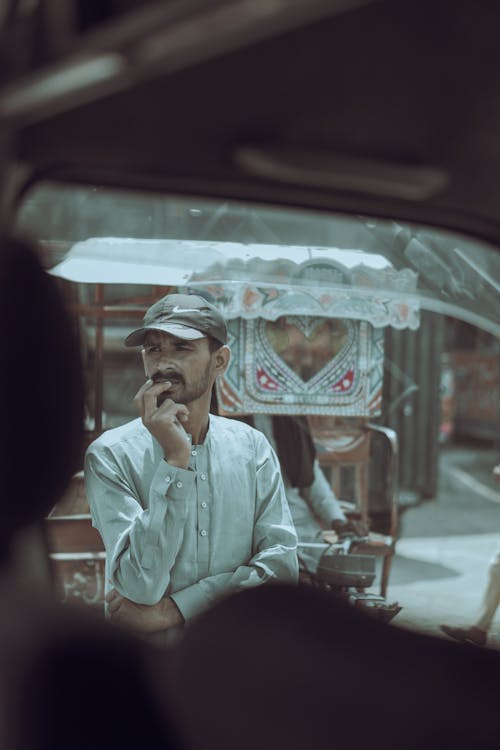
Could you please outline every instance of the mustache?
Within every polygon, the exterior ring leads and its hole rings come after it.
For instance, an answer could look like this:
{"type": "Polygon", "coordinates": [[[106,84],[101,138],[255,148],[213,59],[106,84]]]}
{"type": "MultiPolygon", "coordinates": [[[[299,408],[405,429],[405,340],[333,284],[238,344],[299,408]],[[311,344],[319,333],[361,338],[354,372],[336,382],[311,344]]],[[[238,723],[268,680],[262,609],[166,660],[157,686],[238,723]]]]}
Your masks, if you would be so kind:
{"type": "Polygon", "coordinates": [[[184,383],[184,378],[181,373],[170,369],[163,372],[157,371],[150,377],[154,384],[156,384],[167,381],[184,383]]]}

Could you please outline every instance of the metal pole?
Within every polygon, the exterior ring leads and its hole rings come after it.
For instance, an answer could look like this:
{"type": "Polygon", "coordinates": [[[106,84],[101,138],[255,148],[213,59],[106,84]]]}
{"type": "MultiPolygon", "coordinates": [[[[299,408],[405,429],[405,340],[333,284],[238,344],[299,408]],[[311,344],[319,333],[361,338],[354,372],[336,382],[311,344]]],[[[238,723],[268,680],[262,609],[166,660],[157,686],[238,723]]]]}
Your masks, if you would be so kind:
{"type": "Polygon", "coordinates": [[[103,413],[103,374],[104,370],[103,365],[103,330],[104,318],[103,314],[104,298],[104,284],[96,284],[95,293],[95,305],[96,309],[95,330],[95,350],[94,373],[94,411],[95,429],[96,437],[102,433],[103,413]]]}

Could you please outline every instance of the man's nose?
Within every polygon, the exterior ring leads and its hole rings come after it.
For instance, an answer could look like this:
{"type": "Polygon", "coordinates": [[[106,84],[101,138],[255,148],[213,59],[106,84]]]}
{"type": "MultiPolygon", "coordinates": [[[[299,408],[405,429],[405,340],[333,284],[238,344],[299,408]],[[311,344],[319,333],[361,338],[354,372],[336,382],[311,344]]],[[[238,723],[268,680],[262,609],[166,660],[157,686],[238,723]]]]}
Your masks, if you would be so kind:
{"type": "Polygon", "coordinates": [[[170,369],[175,369],[174,365],[175,361],[172,351],[167,351],[162,349],[158,359],[158,366],[161,371],[164,371],[170,369]]]}
{"type": "Polygon", "coordinates": [[[178,362],[179,354],[175,348],[162,348],[161,352],[157,361],[158,370],[159,369],[163,372],[170,369],[176,372],[179,370],[178,362]]]}

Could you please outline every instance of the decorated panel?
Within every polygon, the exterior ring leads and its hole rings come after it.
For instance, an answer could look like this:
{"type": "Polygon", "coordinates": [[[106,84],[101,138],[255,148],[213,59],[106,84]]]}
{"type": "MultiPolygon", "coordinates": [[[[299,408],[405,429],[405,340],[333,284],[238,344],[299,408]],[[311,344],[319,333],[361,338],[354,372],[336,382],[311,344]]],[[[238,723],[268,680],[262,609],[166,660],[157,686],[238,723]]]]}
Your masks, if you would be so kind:
{"type": "Polygon", "coordinates": [[[383,369],[383,329],[373,327],[366,321],[298,315],[284,315],[275,320],[238,318],[228,321],[232,358],[226,374],[217,384],[220,413],[232,414],[245,413],[306,414],[373,417],[380,413],[383,369]]]}

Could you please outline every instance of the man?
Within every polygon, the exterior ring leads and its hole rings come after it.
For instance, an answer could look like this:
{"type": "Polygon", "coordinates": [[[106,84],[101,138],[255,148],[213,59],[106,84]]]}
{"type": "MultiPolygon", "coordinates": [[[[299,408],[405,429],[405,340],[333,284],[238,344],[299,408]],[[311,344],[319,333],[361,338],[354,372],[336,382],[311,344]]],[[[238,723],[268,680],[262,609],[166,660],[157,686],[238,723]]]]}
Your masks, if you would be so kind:
{"type": "Polygon", "coordinates": [[[208,414],[214,380],[225,371],[229,360],[226,325],[217,308],[197,295],[171,294],[154,304],[146,313],[143,326],[126,337],[126,346],[141,346],[146,380],[135,397],[141,418],[103,434],[87,451],[85,472],[87,493],[94,524],[101,533],[107,554],[107,577],[113,589],[107,596],[111,617],[139,631],[156,632],[179,626],[230,593],[270,581],[296,582],[298,574],[295,531],[286,500],[278,461],[265,436],[245,424],[208,414]]]}
{"type": "Polygon", "coordinates": [[[322,553],[332,541],[344,539],[348,536],[364,537],[368,530],[361,521],[347,519],[339,501],[333,492],[317,460],[316,451],[306,419],[302,417],[284,415],[276,416],[260,414],[240,418],[262,432],[276,452],[279,459],[288,503],[298,538],[298,558],[301,569],[315,574],[322,553]]]}

